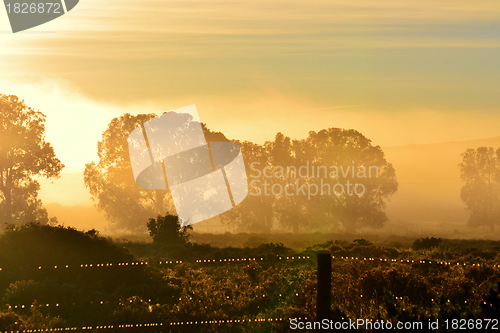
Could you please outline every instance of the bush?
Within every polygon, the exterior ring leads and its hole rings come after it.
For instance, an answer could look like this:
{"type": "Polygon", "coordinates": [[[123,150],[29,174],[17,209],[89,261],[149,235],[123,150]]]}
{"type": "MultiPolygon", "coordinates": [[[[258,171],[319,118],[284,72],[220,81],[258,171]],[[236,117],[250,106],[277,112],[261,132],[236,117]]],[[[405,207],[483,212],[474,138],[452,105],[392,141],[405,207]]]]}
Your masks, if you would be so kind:
{"type": "Polygon", "coordinates": [[[178,216],[173,215],[169,215],[163,216],[159,215],[156,219],[151,218],[147,224],[148,229],[150,234],[153,239],[153,242],[158,243],[173,245],[182,244],[186,244],[190,235],[189,235],[188,231],[193,229],[191,225],[182,227],[179,220],[178,216]]]}
{"type": "Polygon", "coordinates": [[[415,240],[412,246],[414,250],[429,250],[437,247],[441,244],[442,240],[441,238],[437,238],[431,237],[432,238],[427,237],[415,240]]]}

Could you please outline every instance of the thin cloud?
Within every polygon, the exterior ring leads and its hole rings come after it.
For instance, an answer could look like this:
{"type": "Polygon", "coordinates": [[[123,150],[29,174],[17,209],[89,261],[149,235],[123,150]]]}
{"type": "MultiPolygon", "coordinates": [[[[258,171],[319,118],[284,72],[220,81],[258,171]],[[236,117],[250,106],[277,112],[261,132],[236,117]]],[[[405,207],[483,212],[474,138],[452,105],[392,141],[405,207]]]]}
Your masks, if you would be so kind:
{"type": "Polygon", "coordinates": [[[320,108],[311,109],[306,111],[306,112],[313,111],[321,111],[338,109],[355,108],[360,107],[367,106],[367,104],[359,104],[355,105],[351,105],[335,106],[320,108]]]}

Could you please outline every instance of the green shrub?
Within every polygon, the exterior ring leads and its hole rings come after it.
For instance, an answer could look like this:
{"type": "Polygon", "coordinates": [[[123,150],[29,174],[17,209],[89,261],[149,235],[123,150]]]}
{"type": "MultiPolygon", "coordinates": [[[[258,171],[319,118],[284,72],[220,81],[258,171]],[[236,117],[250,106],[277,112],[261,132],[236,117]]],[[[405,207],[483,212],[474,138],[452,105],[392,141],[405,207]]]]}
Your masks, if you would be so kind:
{"type": "Polygon", "coordinates": [[[432,238],[427,237],[425,238],[421,238],[414,241],[413,246],[412,246],[414,250],[429,250],[437,247],[441,244],[442,240],[441,238],[437,238],[431,237],[432,238]]]}

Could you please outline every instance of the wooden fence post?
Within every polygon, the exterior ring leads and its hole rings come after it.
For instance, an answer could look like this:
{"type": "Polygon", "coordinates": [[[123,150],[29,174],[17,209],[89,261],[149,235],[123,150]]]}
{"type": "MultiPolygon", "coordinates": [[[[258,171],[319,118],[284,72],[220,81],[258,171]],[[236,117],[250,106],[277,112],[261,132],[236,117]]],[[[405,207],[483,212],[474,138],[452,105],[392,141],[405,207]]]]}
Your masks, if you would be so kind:
{"type": "Polygon", "coordinates": [[[330,253],[319,253],[317,257],[318,261],[317,288],[317,310],[316,321],[320,322],[324,319],[331,320],[331,291],[332,293],[331,284],[331,263],[332,258],[330,253]]]}

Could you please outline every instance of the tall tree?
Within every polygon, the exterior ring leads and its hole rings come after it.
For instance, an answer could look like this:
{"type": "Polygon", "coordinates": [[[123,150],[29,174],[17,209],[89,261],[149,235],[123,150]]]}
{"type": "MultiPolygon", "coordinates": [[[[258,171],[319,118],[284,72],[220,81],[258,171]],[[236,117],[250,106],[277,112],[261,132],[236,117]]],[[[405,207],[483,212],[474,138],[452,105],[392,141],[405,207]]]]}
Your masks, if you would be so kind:
{"type": "Polygon", "coordinates": [[[470,216],[468,223],[471,226],[488,226],[493,230],[495,225],[500,224],[500,148],[495,152],[493,148],[489,147],[481,147],[476,149],[468,149],[462,155],[463,160],[460,165],[460,177],[465,183],[461,190],[460,195],[465,204],[470,216]]]}
{"type": "Polygon", "coordinates": [[[276,134],[274,141],[267,142],[262,146],[246,142],[238,143],[242,149],[248,176],[249,187],[249,195],[242,203],[222,216],[224,223],[235,223],[247,230],[267,233],[276,228],[280,228],[297,232],[301,230],[332,230],[339,227],[352,232],[361,227],[380,227],[388,220],[384,210],[386,203],[398,187],[394,168],[387,161],[380,147],[371,145],[371,141],[355,130],[345,130],[337,128],[331,128],[317,132],[310,132],[308,138],[301,140],[292,140],[281,133],[276,134]],[[355,184],[361,185],[357,191],[359,195],[353,193],[355,184]],[[335,176],[333,169],[338,171],[335,176]],[[318,167],[323,168],[318,173],[318,167]]]}
{"type": "Polygon", "coordinates": [[[241,149],[247,174],[247,180],[249,184],[249,192],[246,198],[238,205],[220,216],[221,220],[223,224],[230,225],[241,231],[261,232],[268,233],[273,229],[276,218],[274,208],[276,200],[275,196],[266,196],[259,187],[267,180],[262,172],[257,175],[252,169],[260,170],[270,164],[268,160],[269,156],[265,148],[261,145],[246,141],[242,142],[236,140],[234,141],[241,149]]]}
{"type": "Polygon", "coordinates": [[[30,221],[48,222],[47,211],[43,208],[42,203],[38,196],[40,185],[33,177],[40,176],[50,179],[59,177],[60,173],[64,166],[56,156],[53,148],[44,138],[46,115],[27,106],[16,95],[0,95],[0,222],[3,228],[6,224],[20,224],[30,221]]]}
{"type": "MultiPolygon", "coordinates": [[[[309,181],[316,184],[319,188],[323,188],[322,182],[330,185],[331,195],[320,195],[318,201],[310,201],[314,207],[309,210],[317,212],[315,217],[317,222],[331,226],[338,222],[346,231],[354,232],[361,227],[377,228],[382,226],[388,220],[384,210],[386,203],[398,188],[395,171],[391,163],[386,160],[382,149],[378,146],[373,146],[370,140],[358,131],[351,129],[330,128],[317,132],[311,131],[308,137],[298,145],[295,154],[301,165],[309,164],[319,166],[327,166],[329,174],[325,177],[321,176],[312,177],[309,181]],[[332,170],[336,170],[336,177],[331,177],[332,170]],[[356,188],[355,184],[360,184],[356,188]]],[[[329,188],[325,186],[325,192],[329,188]]]]}
{"type": "MultiPolygon", "coordinates": [[[[285,190],[292,189],[292,194],[296,189],[295,180],[296,174],[290,174],[284,169],[283,177],[278,178],[274,177],[271,185],[283,189],[283,193],[277,195],[274,208],[277,222],[280,227],[286,230],[291,230],[296,233],[310,226],[310,221],[316,217],[311,211],[311,204],[307,196],[299,195],[286,195],[285,190]]],[[[297,140],[293,140],[279,132],[275,137],[274,141],[265,143],[265,147],[269,155],[269,159],[274,173],[279,172],[277,168],[281,167],[286,168],[290,166],[300,169],[300,163],[296,157],[298,142],[297,140]]],[[[273,192],[271,186],[271,195],[273,192]]]]}
{"type": "MultiPolygon", "coordinates": [[[[102,139],[97,143],[98,162],[87,163],[84,173],[84,182],[89,191],[94,202],[99,210],[103,211],[115,230],[125,232],[147,232],[146,225],[149,219],[157,216],[176,213],[171,194],[169,190],[150,190],[141,188],[136,184],[132,171],[128,146],[128,137],[133,130],[156,116],[155,114],[141,114],[136,116],[125,114],[112,120],[102,135],[102,139]]],[[[207,141],[228,141],[221,133],[210,131],[203,123],[202,125],[207,141]]]]}
{"type": "Polygon", "coordinates": [[[148,219],[161,214],[165,214],[168,205],[167,190],[145,190],[136,185],[131,167],[128,145],[128,137],[133,130],[145,122],[155,117],[155,114],[146,114],[136,115],[125,114],[120,117],[114,118],[103,133],[102,138],[97,145],[98,162],[93,162],[86,164],[84,175],[84,183],[89,190],[92,198],[99,210],[104,212],[106,217],[117,231],[146,231],[146,223],[148,219]]]}
{"type": "Polygon", "coordinates": [[[194,228],[190,225],[182,227],[180,222],[178,216],[174,215],[169,215],[163,216],[159,215],[156,219],[151,218],[147,224],[150,235],[155,243],[160,243],[170,245],[178,245],[187,244],[189,237],[189,231],[194,228]]]}

